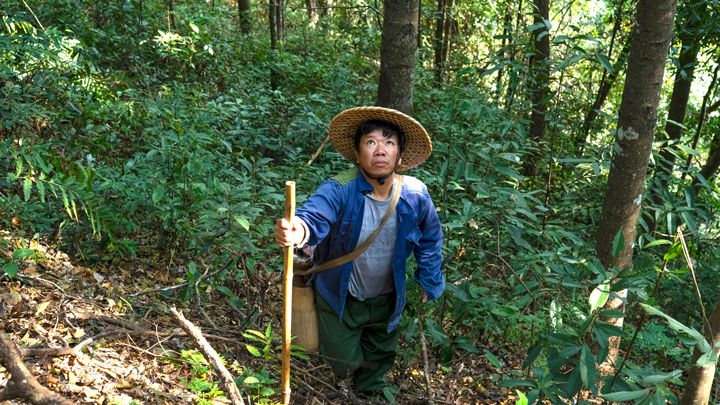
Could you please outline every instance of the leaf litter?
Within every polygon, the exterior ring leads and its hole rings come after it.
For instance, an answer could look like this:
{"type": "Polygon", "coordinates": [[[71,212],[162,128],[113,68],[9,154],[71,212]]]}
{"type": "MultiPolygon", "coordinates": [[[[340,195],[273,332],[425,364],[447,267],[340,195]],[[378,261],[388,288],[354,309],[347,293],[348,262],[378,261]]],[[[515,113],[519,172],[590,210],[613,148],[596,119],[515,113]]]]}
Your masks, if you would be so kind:
{"type": "MultiPolygon", "coordinates": [[[[244,380],[246,403],[262,400],[278,403],[280,399],[280,340],[282,301],[279,273],[253,272],[255,276],[224,283],[247,305],[242,309],[230,305],[228,297],[209,285],[204,285],[203,306],[197,307],[195,297],[181,303],[176,297],[153,293],[128,300],[126,296],[147,290],[174,286],[183,281],[188,267],[180,266],[167,272],[151,265],[153,259],[116,260],[91,268],[85,267],[54,248],[33,241],[32,247],[45,257],[36,261],[22,261],[18,275],[10,279],[4,274],[0,280],[0,324],[8,336],[23,352],[23,360],[41,384],[78,403],[121,404],[230,403],[218,394],[208,403],[202,396],[215,379],[211,371],[197,375],[197,367],[182,354],[196,349],[196,345],[171,319],[163,304],[174,305],[199,327],[211,344],[226,361],[235,377],[244,380]],[[248,330],[265,331],[269,324],[274,332],[269,356],[254,356],[247,348],[259,345],[242,334],[248,330]],[[81,349],[62,355],[57,354],[63,348],[70,350],[81,345],[81,349]],[[210,327],[200,312],[204,312],[215,327],[210,327]],[[206,385],[191,385],[192,380],[205,381],[206,385]]],[[[497,386],[502,379],[520,378],[524,349],[496,345],[489,341],[475,340],[473,353],[457,348],[450,363],[439,362],[436,350],[429,347],[432,401],[439,404],[465,405],[514,403],[517,398],[514,390],[497,386]]],[[[316,354],[292,358],[292,404],[388,402],[388,397],[400,404],[427,404],[422,356],[402,356],[403,352],[416,353],[418,342],[401,338],[399,359],[387,376],[391,390],[376,397],[340,395],[347,386],[352,393],[352,381],[333,375],[316,354]]],[[[4,386],[10,376],[4,368],[0,372],[0,386],[4,386]]],[[[478,334],[468,328],[466,336],[478,334]]]]}

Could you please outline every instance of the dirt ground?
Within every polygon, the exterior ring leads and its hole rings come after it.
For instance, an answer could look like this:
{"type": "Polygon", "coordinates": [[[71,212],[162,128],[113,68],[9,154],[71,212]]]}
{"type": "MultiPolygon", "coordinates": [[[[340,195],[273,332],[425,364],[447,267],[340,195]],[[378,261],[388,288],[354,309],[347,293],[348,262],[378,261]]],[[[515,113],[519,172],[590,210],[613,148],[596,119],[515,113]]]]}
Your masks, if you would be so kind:
{"type": "MultiPolygon", "coordinates": [[[[197,343],[185,334],[168,311],[168,306],[176,305],[186,318],[202,329],[203,335],[226,362],[234,378],[241,377],[245,403],[280,402],[280,369],[281,297],[279,273],[258,272],[227,287],[246,304],[242,310],[230,305],[228,296],[201,282],[189,290],[190,298],[182,302],[176,298],[186,288],[182,283],[187,267],[176,266],[165,269],[153,264],[153,258],[102,261],[95,267],[85,267],[62,252],[35,241],[15,239],[5,233],[0,254],[7,260],[16,249],[34,249],[38,254],[20,263],[18,274],[11,279],[5,274],[0,278],[0,323],[8,338],[21,349],[22,359],[40,384],[76,403],[119,404],[230,403],[225,399],[213,394],[211,382],[219,380],[196,353],[197,343]],[[264,354],[264,344],[246,336],[266,336],[269,324],[271,343],[264,354]],[[204,292],[200,306],[196,294],[202,288],[204,292]]],[[[434,350],[430,348],[430,393],[426,392],[423,361],[418,349],[420,343],[403,339],[396,367],[388,373],[388,380],[395,388],[387,391],[398,404],[425,404],[431,394],[434,403],[459,405],[515,403],[514,389],[499,388],[496,383],[503,378],[519,378],[525,351],[481,341],[474,342],[479,354],[457,349],[451,363],[439,364],[434,350]],[[501,371],[488,359],[485,350],[493,354],[502,367],[501,371]]],[[[321,362],[318,354],[308,354],[307,359],[292,357],[292,404],[365,403],[389,401],[383,393],[375,397],[354,396],[351,380],[335,377],[321,362]]],[[[11,376],[4,366],[0,370],[0,387],[5,386],[11,376]]]]}

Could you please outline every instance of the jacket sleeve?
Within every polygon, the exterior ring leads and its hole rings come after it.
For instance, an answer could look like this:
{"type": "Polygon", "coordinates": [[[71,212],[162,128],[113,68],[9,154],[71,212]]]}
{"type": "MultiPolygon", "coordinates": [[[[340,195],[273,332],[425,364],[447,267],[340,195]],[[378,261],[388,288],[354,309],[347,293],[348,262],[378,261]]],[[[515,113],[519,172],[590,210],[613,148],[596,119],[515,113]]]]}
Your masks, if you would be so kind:
{"type": "Polygon", "coordinates": [[[418,226],[421,234],[417,242],[414,253],[418,267],[414,274],[415,281],[419,283],[428,296],[430,300],[438,299],[443,293],[445,286],[445,281],[444,276],[441,270],[442,260],[442,254],[443,234],[441,225],[435,208],[428,194],[426,194],[427,201],[422,210],[419,220],[418,226]]]}
{"type": "Polygon", "coordinates": [[[305,203],[302,207],[296,210],[296,217],[302,220],[306,227],[306,232],[309,231],[309,235],[306,235],[307,244],[312,245],[316,245],[325,238],[329,232],[331,225],[337,222],[342,204],[342,188],[338,182],[333,180],[327,180],[320,185],[316,191],[305,203]]]}

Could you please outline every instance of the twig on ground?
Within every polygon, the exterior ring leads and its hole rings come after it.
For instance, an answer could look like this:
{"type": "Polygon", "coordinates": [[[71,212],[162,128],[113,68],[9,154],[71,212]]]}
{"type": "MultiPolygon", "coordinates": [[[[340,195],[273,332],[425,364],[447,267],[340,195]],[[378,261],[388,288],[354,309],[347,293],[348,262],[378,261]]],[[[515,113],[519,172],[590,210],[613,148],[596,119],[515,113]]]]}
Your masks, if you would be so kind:
{"type": "Polygon", "coordinates": [[[329,399],[320,392],[316,390],[310,385],[301,379],[299,378],[295,380],[299,382],[307,389],[308,389],[316,395],[317,395],[326,401],[330,402],[330,399],[329,399]]]}
{"type": "MultiPolygon", "coordinates": [[[[133,298],[144,295],[152,293],[159,292],[170,291],[188,286],[189,284],[188,282],[184,282],[173,286],[154,289],[143,291],[128,295],[123,297],[129,298],[133,298]]],[[[217,270],[216,271],[201,277],[198,282],[216,275],[225,270],[231,265],[234,260],[230,259],[227,263],[217,270]]]]}
{"type": "Polygon", "coordinates": [[[132,322],[112,317],[96,314],[84,312],[72,312],[75,318],[75,319],[100,321],[117,326],[130,330],[142,330],[132,322]]]}
{"type": "Polygon", "coordinates": [[[53,356],[72,355],[76,355],[80,353],[82,348],[95,341],[97,341],[104,337],[122,333],[125,331],[121,329],[111,328],[100,333],[92,337],[86,339],[73,347],[66,346],[57,348],[22,348],[18,349],[22,357],[53,356]]]}
{"type": "Polygon", "coordinates": [[[334,392],[338,392],[338,390],[334,387],[326,382],[316,377],[309,373],[309,371],[295,365],[291,364],[291,368],[301,372],[305,375],[310,377],[316,381],[322,384],[323,384],[329,388],[334,392]]]}
{"type": "Polygon", "coordinates": [[[420,335],[421,348],[423,357],[424,367],[424,374],[426,387],[426,394],[431,401],[434,395],[431,389],[430,372],[426,341],[424,333],[420,331],[419,335],[420,335]]]}
{"type": "Polygon", "coordinates": [[[53,392],[39,384],[31,372],[24,364],[20,353],[14,343],[6,339],[3,332],[0,332],[0,363],[9,371],[12,376],[5,387],[0,393],[0,401],[7,401],[11,399],[21,399],[29,402],[35,405],[74,405],[74,402],[70,401],[58,394],[53,392]]]}
{"type": "Polygon", "coordinates": [[[234,405],[244,405],[243,399],[234,380],[223,364],[221,360],[213,348],[209,344],[198,328],[189,321],[173,307],[169,309],[182,328],[189,336],[193,337],[198,345],[200,350],[204,355],[221,381],[225,393],[234,405]]]}
{"type": "Polygon", "coordinates": [[[61,294],[66,297],[69,297],[78,298],[67,294],[64,289],[63,290],[60,286],[53,282],[48,280],[37,277],[25,275],[18,275],[18,277],[23,278],[25,278],[37,281],[44,283],[46,283],[60,291],[61,294]]]}

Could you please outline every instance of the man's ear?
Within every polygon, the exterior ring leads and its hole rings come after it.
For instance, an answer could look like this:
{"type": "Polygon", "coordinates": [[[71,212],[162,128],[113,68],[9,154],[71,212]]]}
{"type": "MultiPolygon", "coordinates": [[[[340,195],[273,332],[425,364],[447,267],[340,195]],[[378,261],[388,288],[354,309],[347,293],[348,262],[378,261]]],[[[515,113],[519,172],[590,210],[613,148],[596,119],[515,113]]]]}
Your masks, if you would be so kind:
{"type": "Polygon", "coordinates": [[[356,162],[354,163],[359,163],[359,153],[357,149],[355,147],[353,150],[355,154],[356,162]]]}

